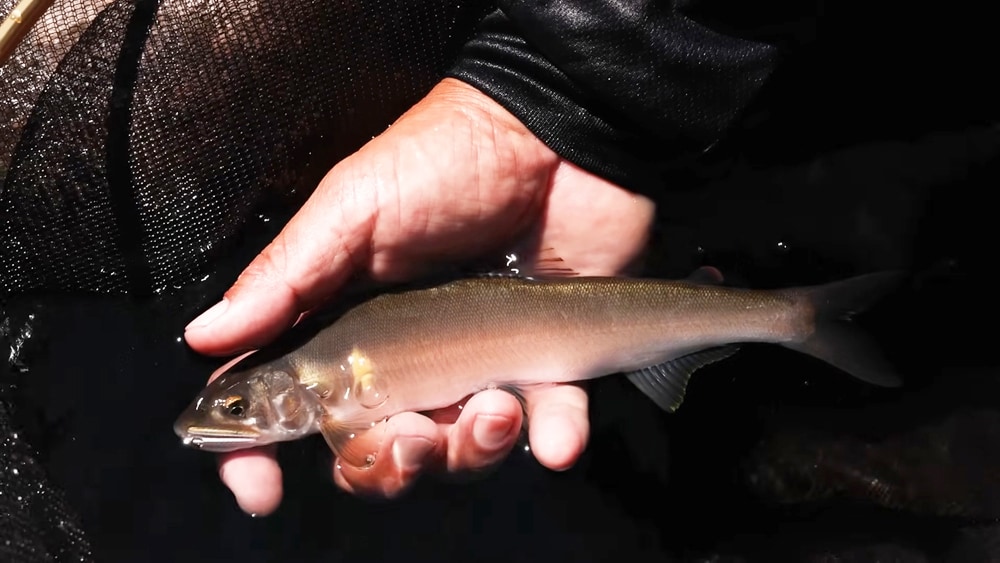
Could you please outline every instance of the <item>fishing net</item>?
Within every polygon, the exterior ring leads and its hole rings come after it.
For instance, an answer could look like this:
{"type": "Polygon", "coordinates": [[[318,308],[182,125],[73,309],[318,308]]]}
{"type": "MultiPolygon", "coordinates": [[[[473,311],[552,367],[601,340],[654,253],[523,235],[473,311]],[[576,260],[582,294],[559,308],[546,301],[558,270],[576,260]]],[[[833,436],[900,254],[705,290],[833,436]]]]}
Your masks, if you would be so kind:
{"type": "MultiPolygon", "coordinates": [[[[33,27],[0,73],[0,313],[9,295],[39,292],[151,295],[198,280],[263,207],[301,202],[329,166],[381,131],[434,84],[489,7],[485,2],[382,0],[359,2],[256,0],[69,0],[55,3],[33,27]]],[[[91,550],[72,511],[49,482],[12,422],[15,365],[4,361],[0,423],[0,561],[86,560],[91,550]]],[[[22,325],[4,316],[2,336],[15,359],[22,325]]],[[[0,15],[11,13],[16,1],[0,0],[0,15]]]]}

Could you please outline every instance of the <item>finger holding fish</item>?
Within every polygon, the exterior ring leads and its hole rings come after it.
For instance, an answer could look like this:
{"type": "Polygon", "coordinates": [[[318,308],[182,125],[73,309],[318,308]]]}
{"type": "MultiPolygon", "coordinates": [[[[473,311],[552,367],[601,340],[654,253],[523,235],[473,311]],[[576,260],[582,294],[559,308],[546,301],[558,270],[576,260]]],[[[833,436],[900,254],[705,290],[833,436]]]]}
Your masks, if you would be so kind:
{"type": "Polygon", "coordinates": [[[588,397],[583,384],[566,384],[564,385],[546,385],[528,389],[524,392],[529,422],[528,430],[530,447],[535,458],[543,465],[552,470],[561,471],[568,469],[574,465],[586,447],[589,437],[590,426],[589,422],[588,397]]]}
{"type": "MultiPolygon", "coordinates": [[[[412,487],[421,475],[446,469],[449,474],[458,475],[484,472],[502,462],[517,443],[521,432],[523,412],[522,404],[511,394],[498,389],[483,391],[472,396],[463,406],[454,422],[439,422],[415,413],[401,413],[356,436],[352,443],[352,451],[369,453],[374,460],[370,467],[358,467],[339,458],[334,460],[333,481],[345,492],[393,499],[412,487]]],[[[533,387],[524,391],[525,405],[529,414],[529,438],[532,452],[539,462],[553,470],[563,470],[573,465],[585,447],[588,438],[587,397],[583,387],[575,385],[533,387]]],[[[268,515],[279,506],[283,492],[281,470],[276,460],[276,446],[272,445],[220,454],[219,473],[223,482],[233,493],[240,508],[251,515],[268,515]]],[[[446,408],[428,415],[444,417],[446,408]]],[[[232,362],[211,376],[213,381],[232,362]]]]}
{"type": "Polygon", "coordinates": [[[519,438],[522,422],[522,405],[513,395],[501,390],[486,390],[472,396],[464,406],[461,414],[453,425],[441,425],[448,438],[446,466],[449,472],[480,472],[495,466],[507,456],[519,438]]]}
{"type": "Polygon", "coordinates": [[[239,507],[248,514],[263,516],[271,513],[279,507],[283,494],[282,472],[276,458],[276,445],[271,445],[223,454],[219,458],[219,476],[222,481],[232,492],[239,507]]]}
{"type": "Polygon", "coordinates": [[[333,473],[335,481],[340,487],[351,493],[386,498],[394,498],[409,488],[424,469],[436,458],[443,457],[443,443],[437,426],[430,418],[411,412],[404,412],[390,418],[353,438],[350,447],[351,451],[362,453],[369,463],[359,463],[350,458],[351,454],[338,456],[334,461],[333,473]]]}
{"type": "Polygon", "coordinates": [[[433,419],[444,414],[444,410],[429,414],[430,418],[410,412],[400,414],[355,437],[352,450],[371,453],[374,461],[369,467],[358,467],[338,456],[334,463],[334,479],[336,484],[347,492],[390,498],[395,497],[411,487],[422,474],[430,472],[438,473],[444,467],[451,474],[466,474],[480,472],[494,466],[504,459],[516,443],[520,434],[522,411],[521,403],[510,394],[500,390],[487,390],[469,397],[454,422],[438,422],[433,419]]]}

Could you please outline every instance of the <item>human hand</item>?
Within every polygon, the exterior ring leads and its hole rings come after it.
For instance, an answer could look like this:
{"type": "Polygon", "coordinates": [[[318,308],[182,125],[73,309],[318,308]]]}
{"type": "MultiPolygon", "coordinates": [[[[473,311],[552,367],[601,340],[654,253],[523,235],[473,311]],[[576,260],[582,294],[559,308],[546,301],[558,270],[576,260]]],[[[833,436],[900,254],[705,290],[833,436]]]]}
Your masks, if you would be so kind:
{"type": "MultiPolygon", "coordinates": [[[[629,269],[644,248],[653,219],[654,203],[589,174],[559,157],[535,137],[516,118],[479,91],[454,79],[446,79],[381,135],[331,169],[308,200],[270,245],[245,269],[223,300],[190,323],[184,335],[191,348],[206,354],[227,355],[263,346],[333,295],[355,273],[365,273],[375,281],[394,282],[408,280],[436,261],[466,259],[508,249],[517,244],[554,249],[569,267],[584,275],[613,275],[629,269]]],[[[365,470],[335,463],[334,480],[343,490],[394,497],[410,485],[423,471],[441,469],[454,473],[490,468],[505,457],[518,439],[522,421],[522,405],[510,394],[493,389],[473,395],[459,412],[458,406],[428,414],[402,413],[357,437],[377,452],[375,465],[365,470]]],[[[571,467],[586,446],[589,432],[587,395],[579,385],[555,385],[529,390],[525,396],[531,450],[540,463],[556,471],[571,467]]],[[[264,515],[276,509],[282,496],[281,472],[271,446],[221,455],[220,475],[244,511],[264,515]]]]}

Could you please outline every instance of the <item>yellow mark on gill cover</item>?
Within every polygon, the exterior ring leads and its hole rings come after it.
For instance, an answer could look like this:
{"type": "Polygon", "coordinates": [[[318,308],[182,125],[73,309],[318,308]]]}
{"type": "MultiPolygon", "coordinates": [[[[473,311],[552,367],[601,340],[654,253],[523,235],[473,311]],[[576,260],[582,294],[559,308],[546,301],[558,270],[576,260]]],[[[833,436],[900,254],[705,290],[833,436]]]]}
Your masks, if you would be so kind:
{"type": "Polygon", "coordinates": [[[371,362],[363,352],[355,346],[347,359],[349,365],[354,379],[354,385],[356,386],[362,383],[366,378],[370,379],[373,375],[373,366],[371,362]]]}

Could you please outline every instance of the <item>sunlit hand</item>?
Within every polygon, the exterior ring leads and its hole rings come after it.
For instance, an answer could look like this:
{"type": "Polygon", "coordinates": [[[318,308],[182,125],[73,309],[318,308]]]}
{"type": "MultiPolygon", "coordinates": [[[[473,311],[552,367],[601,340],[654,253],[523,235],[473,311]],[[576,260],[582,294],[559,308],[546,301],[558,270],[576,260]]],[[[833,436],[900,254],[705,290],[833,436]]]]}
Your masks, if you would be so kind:
{"type": "MultiPolygon", "coordinates": [[[[355,273],[362,272],[378,281],[405,281],[431,263],[495,254],[527,240],[536,248],[551,248],[581,275],[611,275],[624,271],[636,260],[646,242],[654,211],[652,202],[594,176],[559,158],[501,106],[470,86],[447,78],[381,135],[335,166],[275,240],[247,267],[222,301],[189,324],[185,337],[192,348],[205,354],[224,355],[261,347],[333,295],[355,273]]],[[[522,406],[512,395],[499,390],[476,393],[460,411],[455,407],[430,414],[402,413],[357,438],[377,452],[375,465],[366,469],[334,466],[334,480],[343,490],[392,497],[406,488],[424,471],[441,469],[453,472],[484,470],[505,458],[517,440],[522,421],[522,406]]],[[[589,430],[587,393],[577,385],[556,385],[530,390],[526,395],[530,448],[539,462],[557,471],[573,466],[587,444],[589,430]]],[[[245,511],[266,515],[278,506],[282,494],[281,473],[271,446],[221,456],[220,475],[245,511]]]]}

